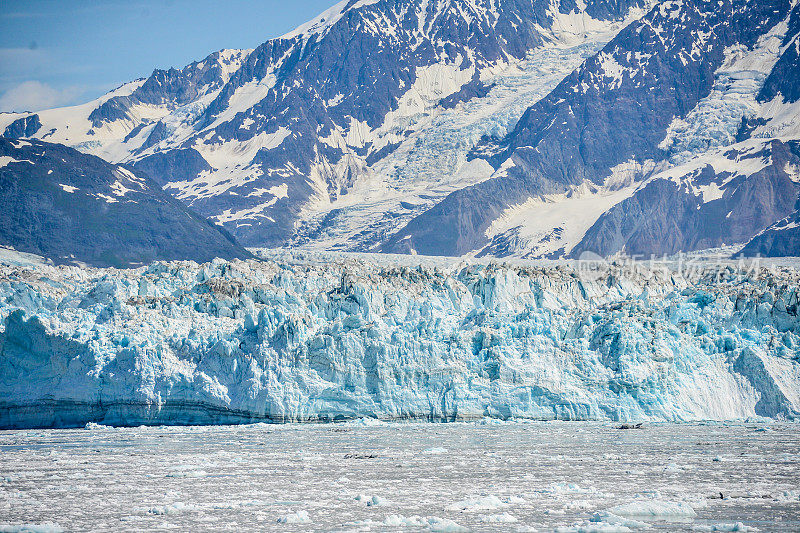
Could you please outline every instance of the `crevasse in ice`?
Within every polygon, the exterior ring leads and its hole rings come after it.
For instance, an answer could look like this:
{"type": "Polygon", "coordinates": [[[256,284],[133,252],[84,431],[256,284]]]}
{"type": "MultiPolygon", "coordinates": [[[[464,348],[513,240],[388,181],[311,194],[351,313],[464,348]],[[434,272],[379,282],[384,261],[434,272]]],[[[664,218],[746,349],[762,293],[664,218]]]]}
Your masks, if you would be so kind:
{"type": "Polygon", "coordinates": [[[452,420],[483,417],[636,420],[726,420],[759,417],[795,419],[800,411],[798,276],[791,270],[742,273],[732,266],[708,268],[686,278],[668,270],[611,268],[600,275],[586,277],[567,265],[535,266],[452,263],[402,264],[361,259],[308,260],[290,256],[264,261],[217,261],[203,265],[187,262],[159,263],[133,271],[21,264],[0,266],[0,427],[78,426],[91,422],[125,425],[311,421],[357,418],[452,420]]]}

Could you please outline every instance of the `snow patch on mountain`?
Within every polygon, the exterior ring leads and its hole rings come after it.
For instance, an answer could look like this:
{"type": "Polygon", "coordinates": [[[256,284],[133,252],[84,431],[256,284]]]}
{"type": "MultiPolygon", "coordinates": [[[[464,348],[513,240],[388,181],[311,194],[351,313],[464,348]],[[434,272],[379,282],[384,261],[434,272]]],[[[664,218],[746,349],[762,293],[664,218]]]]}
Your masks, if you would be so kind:
{"type": "Polygon", "coordinates": [[[716,174],[725,174],[726,178],[720,185],[730,182],[734,178],[740,176],[744,177],[752,175],[771,165],[772,161],[771,155],[763,148],[770,143],[757,139],[753,139],[744,142],[710,151],[692,159],[680,165],[675,166],[654,175],[650,180],[667,179],[678,182],[688,176],[696,176],[698,172],[707,166],[711,166],[716,174]]]}
{"type": "Polygon", "coordinates": [[[766,123],[755,128],[751,135],[754,138],[775,138],[786,141],[800,139],[800,102],[787,102],[783,96],[779,94],[770,101],[761,105],[759,115],[765,119],[766,123]]]}
{"type": "Polygon", "coordinates": [[[283,35],[279,39],[290,40],[300,36],[305,40],[319,36],[339,21],[346,12],[377,3],[381,0],[342,0],[336,4],[308,22],[298,27],[294,30],[283,35]]]}
{"type": "Polygon", "coordinates": [[[25,161],[17,160],[10,156],[0,156],[0,168],[2,168],[10,164],[15,163],[20,163],[25,161]]]}

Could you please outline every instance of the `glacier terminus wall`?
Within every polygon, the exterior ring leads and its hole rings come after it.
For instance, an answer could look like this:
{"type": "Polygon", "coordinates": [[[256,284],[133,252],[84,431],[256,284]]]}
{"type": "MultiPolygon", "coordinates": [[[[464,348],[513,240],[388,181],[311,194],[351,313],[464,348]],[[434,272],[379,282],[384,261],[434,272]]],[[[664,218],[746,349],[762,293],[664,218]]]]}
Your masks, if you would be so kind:
{"type": "Polygon", "coordinates": [[[687,275],[666,263],[658,267],[612,264],[589,275],[573,263],[504,264],[425,259],[383,260],[366,256],[274,253],[262,260],[159,263],[133,270],[97,269],[0,260],[0,428],[77,427],[91,422],[114,425],[197,424],[326,421],[360,418],[454,421],[481,417],[637,421],[740,420],[750,418],[797,419],[800,415],[800,330],[797,271],[788,268],[744,269],[733,263],[704,266],[687,275]]]}

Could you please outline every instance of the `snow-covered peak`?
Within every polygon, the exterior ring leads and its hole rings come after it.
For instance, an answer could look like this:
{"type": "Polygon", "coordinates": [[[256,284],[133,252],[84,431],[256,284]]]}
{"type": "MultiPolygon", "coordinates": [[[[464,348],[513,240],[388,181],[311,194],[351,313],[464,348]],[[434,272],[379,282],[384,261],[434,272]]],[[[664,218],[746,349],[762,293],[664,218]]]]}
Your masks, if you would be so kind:
{"type": "Polygon", "coordinates": [[[339,21],[344,14],[349,11],[358,9],[364,6],[375,4],[383,0],[342,0],[316,17],[278,38],[287,40],[302,37],[306,39],[313,35],[318,35],[323,34],[330,28],[339,21]]]}

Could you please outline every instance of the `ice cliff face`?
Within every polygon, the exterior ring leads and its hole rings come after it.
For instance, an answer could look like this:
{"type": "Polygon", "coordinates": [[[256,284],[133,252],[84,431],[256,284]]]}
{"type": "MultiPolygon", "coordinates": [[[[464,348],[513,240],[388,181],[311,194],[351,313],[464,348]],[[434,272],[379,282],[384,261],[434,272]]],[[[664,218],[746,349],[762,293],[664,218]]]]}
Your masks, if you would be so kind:
{"type": "Polygon", "coordinates": [[[489,416],[576,419],[652,420],[737,419],[758,416],[791,419],[800,417],[800,330],[797,273],[789,270],[760,271],[758,276],[729,267],[703,269],[685,278],[672,269],[628,271],[618,266],[589,275],[565,266],[466,265],[452,262],[381,264],[377,259],[275,256],[272,260],[195,263],[161,263],[133,271],[100,270],[6,262],[0,272],[0,427],[78,426],[91,421],[112,424],[165,424],[312,421],[359,417],[416,418],[439,421],[489,416]]]}

